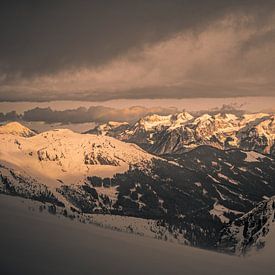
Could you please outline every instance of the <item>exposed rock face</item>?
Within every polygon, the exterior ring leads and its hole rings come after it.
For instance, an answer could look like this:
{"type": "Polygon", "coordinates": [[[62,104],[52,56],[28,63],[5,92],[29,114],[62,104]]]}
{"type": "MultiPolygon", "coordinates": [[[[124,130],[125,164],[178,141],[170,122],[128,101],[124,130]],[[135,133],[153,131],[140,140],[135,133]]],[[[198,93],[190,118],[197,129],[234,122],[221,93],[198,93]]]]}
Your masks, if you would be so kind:
{"type": "Polygon", "coordinates": [[[266,239],[268,234],[270,230],[274,230],[275,210],[275,197],[273,197],[260,203],[252,210],[240,218],[232,222],[229,226],[222,230],[221,240],[220,241],[219,246],[221,250],[227,252],[239,255],[248,253],[253,249],[262,249],[265,245],[266,239]]]}
{"type": "Polygon", "coordinates": [[[240,141],[239,143],[241,148],[248,150],[253,150],[264,153],[268,154],[273,152],[275,135],[275,120],[274,122],[275,116],[273,115],[266,117],[257,123],[256,123],[250,127],[247,127],[246,131],[240,131],[239,137],[240,141]]]}

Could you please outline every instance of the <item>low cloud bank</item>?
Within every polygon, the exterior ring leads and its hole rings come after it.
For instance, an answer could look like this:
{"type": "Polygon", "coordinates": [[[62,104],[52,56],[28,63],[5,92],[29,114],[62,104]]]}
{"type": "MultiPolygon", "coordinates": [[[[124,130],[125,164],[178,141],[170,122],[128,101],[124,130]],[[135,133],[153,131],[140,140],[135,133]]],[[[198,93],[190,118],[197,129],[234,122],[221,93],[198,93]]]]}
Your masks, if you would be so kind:
{"type": "Polygon", "coordinates": [[[12,112],[8,112],[5,114],[1,112],[0,113],[0,122],[9,121],[14,121],[21,120],[22,118],[22,116],[16,113],[18,112],[15,111],[10,111],[12,112]]]}
{"type": "MultiPolygon", "coordinates": [[[[175,107],[151,107],[133,106],[131,107],[118,109],[110,107],[98,106],[92,106],[88,108],[80,107],[75,109],[59,110],[54,110],[49,107],[45,108],[37,107],[26,111],[22,114],[19,114],[15,111],[8,112],[5,114],[0,112],[0,122],[9,121],[19,121],[34,122],[41,121],[47,123],[60,123],[64,124],[73,123],[87,123],[89,122],[102,123],[110,121],[120,121],[134,122],[144,116],[152,114],[167,115],[177,113],[182,111],[175,107]]],[[[219,113],[232,113],[237,115],[241,115],[245,112],[242,109],[242,105],[230,104],[223,104],[220,108],[216,108],[194,112],[191,112],[192,115],[197,116],[207,113],[211,115],[219,113]]]]}
{"type": "Polygon", "coordinates": [[[42,121],[48,123],[78,123],[95,122],[100,123],[110,121],[122,121],[133,122],[146,115],[153,114],[166,115],[175,113],[180,111],[174,107],[155,107],[149,108],[137,106],[129,107],[130,108],[117,109],[109,107],[99,106],[93,106],[89,108],[81,107],[76,109],[60,110],[52,110],[50,107],[46,108],[39,108],[39,107],[25,111],[21,116],[14,111],[4,114],[0,112],[0,121],[20,120],[29,121],[42,121]]]}

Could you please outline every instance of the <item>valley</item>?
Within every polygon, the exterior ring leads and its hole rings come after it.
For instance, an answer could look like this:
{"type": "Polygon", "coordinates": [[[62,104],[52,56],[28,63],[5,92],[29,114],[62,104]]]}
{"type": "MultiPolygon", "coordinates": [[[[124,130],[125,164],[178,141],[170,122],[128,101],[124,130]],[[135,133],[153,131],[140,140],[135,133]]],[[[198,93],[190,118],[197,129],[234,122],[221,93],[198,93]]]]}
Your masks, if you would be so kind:
{"type": "MultiPolygon", "coordinates": [[[[145,151],[137,145],[108,136],[106,132],[99,134],[80,134],[64,129],[51,130],[37,134],[18,123],[11,123],[0,127],[0,187],[1,193],[52,204],[53,209],[60,208],[59,213],[64,214],[102,215],[106,217],[127,217],[153,221],[153,237],[167,239],[173,236],[174,241],[202,248],[218,251],[226,251],[223,244],[221,249],[221,238],[227,225],[243,217],[260,203],[275,195],[275,161],[271,155],[237,148],[224,149],[210,145],[198,145],[191,150],[158,156],[145,151]]],[[[251,247],[258,242],[259,237],[254,230],[251,247]]],[[[266,223],[260,223],[258,230],[262,230],[266,223]]],[[[245,244],[244,250],[251,245],[245,244]]],[[[134,226],[130,223],[129,228],[134,226]]]]}

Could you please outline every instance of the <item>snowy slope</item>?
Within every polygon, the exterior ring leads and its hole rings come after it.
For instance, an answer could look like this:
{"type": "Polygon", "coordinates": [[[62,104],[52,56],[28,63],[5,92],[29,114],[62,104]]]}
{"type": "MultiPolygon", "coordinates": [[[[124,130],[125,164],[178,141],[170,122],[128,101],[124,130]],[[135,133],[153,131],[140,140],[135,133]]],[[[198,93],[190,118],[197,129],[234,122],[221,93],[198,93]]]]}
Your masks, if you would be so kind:
{"type": "MultiPolygon", "coordinates": [[[[0,188],[2,192],[14,193],[26,197],[65,205],[71,207],[68,197],[64,197],[63,192],[60,191],[64,185],[77,189],[87,181],[87,177],[96,176],[103,178],[108,177],[112,177],[117,173],[123,173],[134,167],[150,170],[150,164],[153,157],[134,144],[124,143],[114,138],[92,135],[79,134],[66,129],[53,130],[29,137],[24,137],[19,130],[24,129],[24,133],[30,132],[24,127],[17,123],[16,126],[17,131],[0,135],[0,182],[5,183],[0,188]]],[[[110,195],[110,189],[99,188],[98,193],[105,195],[110,195]]],[[[116,191],[113,187],[113,193],[116,198],[116,191]]]]}
{"type": "Polygon", "coordinates": [[[274,273],[274,246],[267,254],[264,250],[250,257],[240,258],[179,245],[150,238],[113,231],[78,222],[62,217],[58,217],[45,211],[41,212],[37,211],[34,204],[14,197],[0,196],[0,225],[1,229],[0,240],[1,246],[0,255],[1,259],[0,272],[2,274],[92,274],[172,274],[214,275],[219,274],[229,275],[233,274],[238,275],[248,274],[253,275],[263,274],[270,275],[274,273]]]}
{"type": "Polygon", "coordinates": [[[60,129],[46,132],[27,138],[18,135],[4,134],[0,136],[1,140],[0,147],[0,161],[4,163],[8,166],[15,169],[17,167],[48,185],[58,186],[63,180],[68,184],[74,184],[81,183],[81,179],[87,175],[110,176],[114,175],[115,173],[127,171],[130,166],[141,165],[147,165],[153,157],[134,144],[124,143],[118,140],[108,137],[78,134],[66,129],[60,129]]]}

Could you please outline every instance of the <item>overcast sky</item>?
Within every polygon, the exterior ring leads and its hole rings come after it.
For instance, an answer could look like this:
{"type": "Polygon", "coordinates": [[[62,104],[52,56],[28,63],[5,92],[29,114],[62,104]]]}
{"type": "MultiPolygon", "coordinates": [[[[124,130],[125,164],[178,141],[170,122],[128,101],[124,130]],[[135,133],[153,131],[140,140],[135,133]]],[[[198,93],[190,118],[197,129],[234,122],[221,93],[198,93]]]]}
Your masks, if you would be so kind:
{"type": "Polygon", "coordinates": [[[161,0],[135,0],[51,1],[13,1],[8,0],[1,2],[0,17],[0,101],[40,101],[59,100],[102,101],[116,99],[211,98],[222,98],[246,96],[275,96],[275,1],[233,0],[203,0],[199,1],[161,0]]]}

